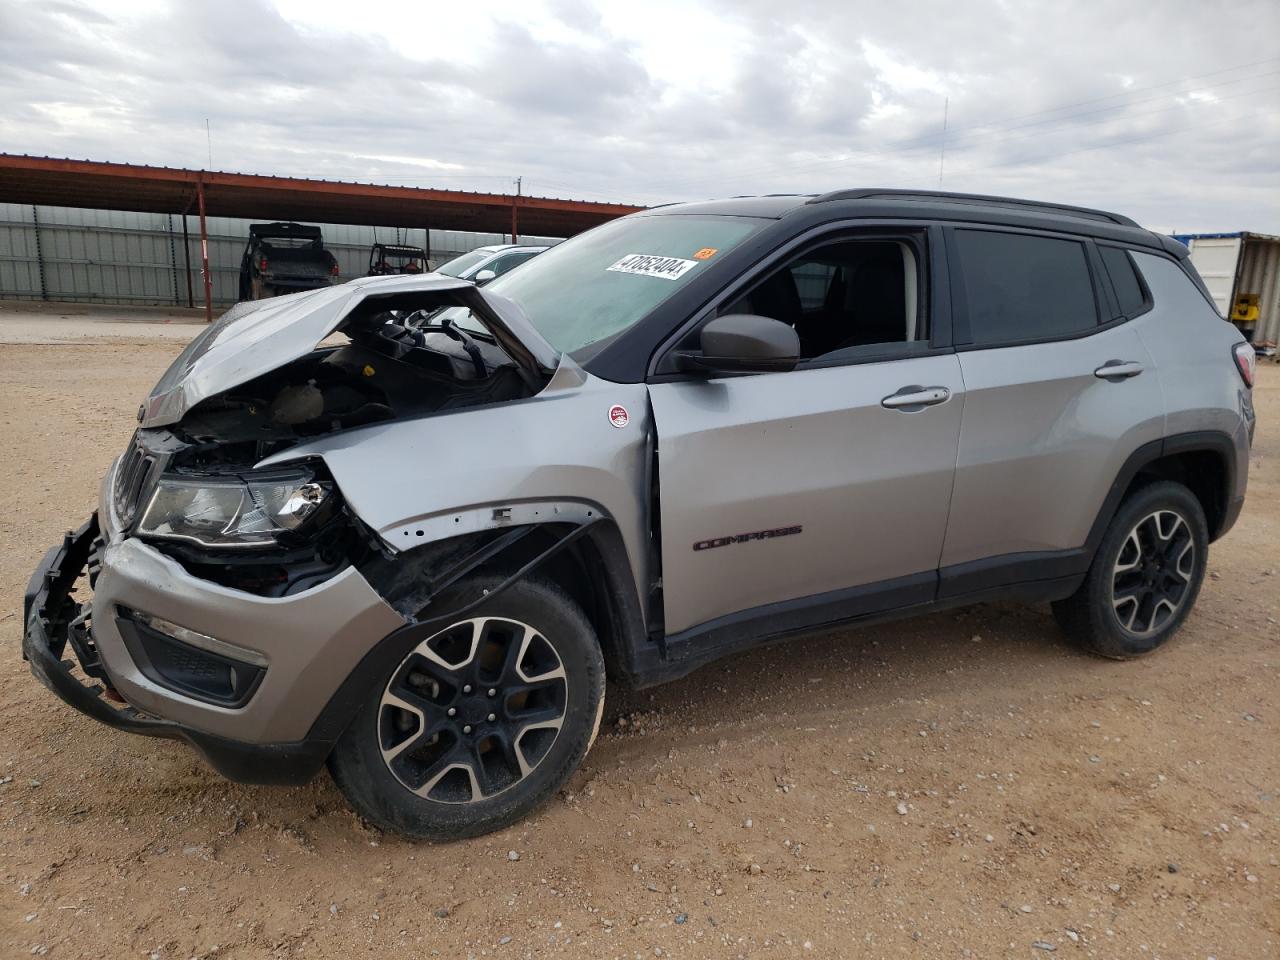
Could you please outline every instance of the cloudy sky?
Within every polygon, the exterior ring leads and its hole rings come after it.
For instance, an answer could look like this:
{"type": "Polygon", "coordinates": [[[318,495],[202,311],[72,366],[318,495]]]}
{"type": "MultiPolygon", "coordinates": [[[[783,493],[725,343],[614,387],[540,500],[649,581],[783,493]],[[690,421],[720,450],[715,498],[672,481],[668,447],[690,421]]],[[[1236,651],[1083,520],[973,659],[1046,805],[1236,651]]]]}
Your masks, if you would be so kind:
{"type": "Polygon", "coordinates": [[[1121,2],[1057,0],[789,0],[682,0],[356,3],[351,0],[0,1],[0,151],[504,192],[521,176],[525,193],[641,203],[764,192],[810,192],[855,185],[937,188],[976,192],[1000,193],[1114,208],[1162,230],[1280,229],[1280,1],[1153,0],[1121,2]]]}

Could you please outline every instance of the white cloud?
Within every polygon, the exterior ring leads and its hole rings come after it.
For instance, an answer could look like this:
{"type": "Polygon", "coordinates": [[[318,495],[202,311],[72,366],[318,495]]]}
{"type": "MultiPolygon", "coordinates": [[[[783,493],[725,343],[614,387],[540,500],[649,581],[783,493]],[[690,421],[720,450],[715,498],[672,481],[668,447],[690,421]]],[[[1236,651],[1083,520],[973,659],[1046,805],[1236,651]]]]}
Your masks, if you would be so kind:
{"type": "Polygon", "coordinates": [[[936,186],[943,98],[949,101],[946,188],[1021,195],[1118,209],[1145,222],[1189,228],[1280,230],[1280,60],[1270,39],[1280,34],[1280,6],[1271,0],[1216,6],[1190,0],[1135,4],[921,0],[908,4],[830,0],[667,0],[594,4],[579,0],[522,0],[518,3],[358,5],[342,0],[223,0],[218,4],[63,0],[11,0],[0,7],[0,150],[188,166],[207,164],[204,121],[211,120],[214,166],[244,171],[506,191],[522,175],[527,193],[653,202],[752,192],[813,191],[856,185],[936,186]]]}

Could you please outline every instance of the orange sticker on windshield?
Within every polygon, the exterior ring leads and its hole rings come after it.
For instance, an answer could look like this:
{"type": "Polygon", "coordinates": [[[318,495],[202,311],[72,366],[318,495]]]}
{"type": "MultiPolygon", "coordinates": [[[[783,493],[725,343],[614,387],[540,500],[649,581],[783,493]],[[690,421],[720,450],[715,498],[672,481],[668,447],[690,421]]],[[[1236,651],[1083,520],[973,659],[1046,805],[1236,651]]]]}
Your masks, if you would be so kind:
{"type": "Polygon", "coordinates": [[[706,260],[712,257],[718,252],[718,248],[702,248],[693,254],[693,259],[698,260],[706,260]]]}

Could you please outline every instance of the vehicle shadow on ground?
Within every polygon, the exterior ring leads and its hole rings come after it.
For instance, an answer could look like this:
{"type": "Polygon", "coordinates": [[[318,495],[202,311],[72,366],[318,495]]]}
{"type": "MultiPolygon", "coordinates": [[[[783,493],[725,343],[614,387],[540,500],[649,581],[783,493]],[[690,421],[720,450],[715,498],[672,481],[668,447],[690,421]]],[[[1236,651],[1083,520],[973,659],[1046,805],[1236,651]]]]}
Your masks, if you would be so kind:
{"type": "MultiPolygon", "coordinates": [[[[968,698],[1003,693],[1015,678],[1077,661],[1082,679],[1098,661],[1067,645],[1047,607],[988,604],[900,621],[842,628],[785,640],[707,665],[682,679],[640,692],[610,686],[600,740],[576,779],[589,780],[597,771],[625,766],[646,767],[666,756],[676,735],[685,744],[689,727],[697,727],[697,740],[731,736],[734,729],[783,729],[824,717],[925,697],[943,702],[963,682],[968,698]],[[615,737],[628,717],[640,714],[650,718],[651,735],[615,737]]],[[[139,808],[159,812],[182,804],[191,796],[218,793],[236,807],[253,811],[258,820],[287,826],[307,822],[310,833],[332,831],[316,822],[336,816],[350,827],[362,829],[329,776],[322,774],[305,787],[242,786],[222,780],[185,744],[115,734],[121,742],[120,763],[133,769],[128,800],[100,796],[90,816],[139,818],[139,808]]],[[[87,749],[88,729],[71,731],[72,750],[87,749]]]]}
{"type": "Polygon", "coordinates": [[[830,709],[832,699],[811,697],[816,679],[831,691],[859,687],[859,705],[896,700],[953,686],[956,669],[968,668],[990,676],[1023,672],[1047,663],[1075,659],[1086,665],[1098,661],[1071,646],[1058,628],[1047,605],[1031,606],[995,603],[886,622],[842,626],[814,634],[791,637],[710,664],[681,679],[649,690],[611,689],[612,699],[606,710],[606,721],[632,710],[682,710],[696,703],[704,714],[717,713],[727,723],[759,714],[759,700],[743,701],[742,696],[766,683],[772,693],[782,696],[793,716],[803,716],[808,708],[820,713],[830,709]]]}

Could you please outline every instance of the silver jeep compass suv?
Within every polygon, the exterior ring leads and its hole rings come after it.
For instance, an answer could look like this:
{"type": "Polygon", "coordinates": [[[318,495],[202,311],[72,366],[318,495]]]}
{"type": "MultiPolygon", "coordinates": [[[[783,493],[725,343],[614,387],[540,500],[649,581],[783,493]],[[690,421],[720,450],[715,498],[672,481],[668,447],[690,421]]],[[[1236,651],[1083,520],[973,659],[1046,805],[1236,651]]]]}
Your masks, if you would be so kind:
{"type": "Polygon", "coordinates": [[[67,703],[114,728],[189,741],[226,775],[248,782],[302,782],[326,764],[355,809],[380,826],[422,838],[462,838],[510,824],[548,798],[580,764],[600,726],[606,678],[638,687],[679,677],[707,662],[794,631],[1004,597],[1050,602],[1065,633],[1094,652],[1119,659],[1148,653],[1172,636],[1191,612],[1204,575],[1208,545],[1231,527],[1243,504],[1252,427],[1253,350],[1215,311],[1182,246],[1114,213],[982,196],[854,189],[820,196],[765,197],[664,206],[614,221],[566,241],[484,287],[444,275],[378,277],[234,308],[194,339],[143,402],[135,436],[104,479],[98,512],[45,556],[27,588],[24,651],[36,676],[67,703]]]}

